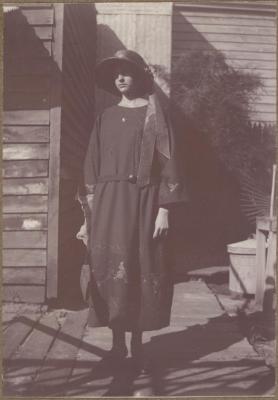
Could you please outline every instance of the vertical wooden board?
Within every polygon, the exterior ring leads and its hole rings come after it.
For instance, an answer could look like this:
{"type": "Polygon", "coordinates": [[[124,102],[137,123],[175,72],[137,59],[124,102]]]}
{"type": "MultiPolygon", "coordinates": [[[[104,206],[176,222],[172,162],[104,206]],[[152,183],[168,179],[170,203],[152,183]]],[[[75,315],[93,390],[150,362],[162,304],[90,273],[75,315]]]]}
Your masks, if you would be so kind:
{"type": "Polygon", "coordinates": [[[12,395],[31,395],[30,391],[32,383],[38,371],[42,365],[47,354],[60,328],[60,324],[56,312],[44,314],[37,325],[36,325],[23,346],[20,347],[17,352],[13,354],[6,364],[5,382],[7,387],[10,388],[9,393],[12,389],[12,395]],[[22,377],[21,378],[18,384],[18,376],[22,377]],[[22,362],[23,359],[26,362],[22,362]]]}
{"type": "Polygon", "coordinates": [[[44,364],[36,378],[31,391],[36,394],[51,395],[60,395],[65,393],[66,389],[66,384],[70,375],[79,348],[81,344],[84,331],[88,318],[88,309],[86,309],[81,311],[68,313],[65,321],[60,332],[59,332],[55,341],[47,356],[44,364]],[[51,368],[53,362],[53,358],[56,360],[63,360],[65,366],[58,369],[60,370],[51,368]]]}
{"type": "Polygon", "coordinates": [[[37,267],[38,268],[19,267],[21,268],[2,268],[2,274],[3,284],[6,285],[44,285],[45,281],[46,269],[37,267]]]}
{"type": "Polygon", "coordinates": [[[266,240],[265,235],[263,231],[257,228],[256,233],[257,244],[256,255],[256,288],[255,299],[257,306],[261,307],[263,306],[263,302],[265,286],[265,278],[266,256],[266,240]]]}
{"type": "Polygon", "coordinates": [[[18,178],[14,179],[3,179],[3,195],[22,195],[43,194],[48,194],[48,179],[42,178],[18,178]]]}
{"type": "MultiPolygon", "coordinates": [[[[59,73],[52,82],[51,93],[50,132],[50,152],[49,175],[49,190],[48,213],[48,242],[47,265],[47,298],[53,298],[57,297],[58,285],[58,243],[59,237],[58,233],[59,225],[59,193],[60,171],[60,151],[61,129],[61,114],[62,92],[62,77],[59,73]]],[[[59,71],[62,71],[63,48],[64,16],[64,5],[56,3],[54,6],[55,14],[55,26],[53,32],[53,60],[56,64],[59,71]]]]}
{"type": "Polygon", "coordinates": [[[8,161],[2,161],[2,173],[4,178],[9,178],[32,177],[48,177],[48,160],[20,160],[18,161],[14,160],[8,161]]]}
{"type": "Polygon", "coordinates": [[[6,232],[4,230],[2,237],[2,247],[5,249],[20,249],[24,248],[35,249],[45,249],[47,242],[47,233],[44,231],[12,231],[6,232]]]}
{"type": "Polygon", "coordinates": [[[47,230],[47,214],[4,214],[2,218],[2,223],[3,231],[11,231],[20,230],[27,231],[31,230],[32,231],[36,231],[47,230]]]}
{"type": "Polygon", "coordinates": [[[14,196],[3,196],[3,213],[18,213],[20,212],[25,213],[40,213],[47,212],[47,202],[48,196],[42,195],[14,196]]]}
{"type": "Polygon", "coordinates": [[[3,121],[4,125],[49,125],[50,117],[50,111],[48,110],[36,110],[34,111],[30,110],[27,110],[23,111],[4,111],[3,116],[3,121]]]}
{"type": "Polygon", "coordinates": [[[6,143],[49,143],[49,127],[45,126],[3,126],[3,142],[6,143]]]}
{"type": "Polygon", "coordinates": [[[171,19],[171,15],[161,15],[158,14],[154,15],[136,15],[136,50],[145,57],[148,63],[161,65],[166,67],[167,71],[170,71],[171,59],[171,42],[172,38],[171,27],[172,24],[171,19]]]}
{"type": "Polygon", "coordinates": [[[37,320],[39,319],[40,315],[33,314],[29,315],[23,315],[18,317],[14,319],[12,323],[5,332],[3,336],[3,356],[4,360],[10,358],[12,354],[16,351],[19,345],[23,343],[32,330],[37,320]]]}
{"type": "Polygon", "coordinates": [[[3,160],[15,160],[36,159],[49,159],[49,145],[45,143],[35,144],[27,144],[21,143],[23,144],[3,144],[3,160]]]}
{"type": "Polygon", "coordinates": [[[139,15],[158,15],[156,14],[165,15],[171,15],[173,6],[171,2],[161,2],[158,9],[156,2],[130,2],[126,3],[116,2],[97,2],[96,7],[97,13],[100,15],[104,14],[113,15],[120,15],[118,14],[125,15],[123,14],[132,15],[136,14],[139,15]]]}
{"type": "Polygon", "coordinates": [[[33,285],[32,286],[24,285],[20,286],[16,285],[3,285],[3,294],[2,296],[4,301],[18,303],[34,303],[41,304],[45,302],[45,286],[33,285]]]}
{"type": "Polygon", "coordinates": [[[10,267],[25,266],[27,267],[46,266],[46,250],[30,249],[4,249],[3,252],[3,267],[10,267]]]}

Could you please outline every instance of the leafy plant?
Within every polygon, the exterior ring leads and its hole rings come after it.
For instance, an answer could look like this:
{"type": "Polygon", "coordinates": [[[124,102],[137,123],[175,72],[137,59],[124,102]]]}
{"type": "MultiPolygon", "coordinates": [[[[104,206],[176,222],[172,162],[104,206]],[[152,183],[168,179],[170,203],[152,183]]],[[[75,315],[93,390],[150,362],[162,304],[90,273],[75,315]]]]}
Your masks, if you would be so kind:
{"type": "MultiPolygon", "coordinates": [[[[266,212],[270,190],[272,165],[275,161],[275,128],[271,126],[255,124],[251,123],[251,104],[256,100],[258,89],[264,88],[260,77],[253,73],[248,73],[241,70],[236,70],[227,63],[223,54],[219,52],[192,50],[181,55],[173,61],[171,75],[171,97],[174,103],[186,120],[192,121],[200,134],[209,144],[210,150],[228,172],[234,177],[241,187],[240,189],[244,194],[244,208],[252,214],[252,224],[256,215],[260,215],[266,212]],[[260,193],[255,202],[256,194],[260,193]],[[253,209],[248,209],[251,204],[253,209]]],[[[159,79],[162,75],[167,82],[170,78],[163,69],[155,68],[159,79]]]]}

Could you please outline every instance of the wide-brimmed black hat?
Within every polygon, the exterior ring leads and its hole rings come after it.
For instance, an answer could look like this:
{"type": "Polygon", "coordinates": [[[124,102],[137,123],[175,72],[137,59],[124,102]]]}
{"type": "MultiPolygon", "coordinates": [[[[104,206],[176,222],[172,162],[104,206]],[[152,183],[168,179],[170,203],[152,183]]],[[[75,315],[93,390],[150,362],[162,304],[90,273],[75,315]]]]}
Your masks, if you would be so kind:
{"type": "Polygon", "coordinates": [[[153,76],[148,66],[144,60],[139,54],[134,51],[125,49],[123,50],[119,50],[111,57],[106,58],[99,62],[96,67],[96,82],[99,87],[115,95],[119,95],[119,93],[115,86],[114,80],[115,78],[113,73],[116,67],[120,65],[129,65],[133,70],[138,78],[142,83],[140,83],[140,88],[146,93],[151,93],[153,89],[153,76]]]}

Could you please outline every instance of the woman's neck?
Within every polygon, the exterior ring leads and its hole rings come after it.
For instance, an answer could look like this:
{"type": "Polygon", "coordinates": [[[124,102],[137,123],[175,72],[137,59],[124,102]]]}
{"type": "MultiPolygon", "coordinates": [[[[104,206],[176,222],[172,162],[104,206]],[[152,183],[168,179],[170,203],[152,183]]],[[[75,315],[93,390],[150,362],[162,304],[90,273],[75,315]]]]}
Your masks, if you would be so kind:
{"type": "Polygon", "coordinates": [[[122,98],[118,105],[126,107],[134,108],[136,107],[140,107],[146,105],[147,105],[148,101],[146,98],[140,97],[133,98],[129,98],[125,96],[122,96],[122,98]]]}

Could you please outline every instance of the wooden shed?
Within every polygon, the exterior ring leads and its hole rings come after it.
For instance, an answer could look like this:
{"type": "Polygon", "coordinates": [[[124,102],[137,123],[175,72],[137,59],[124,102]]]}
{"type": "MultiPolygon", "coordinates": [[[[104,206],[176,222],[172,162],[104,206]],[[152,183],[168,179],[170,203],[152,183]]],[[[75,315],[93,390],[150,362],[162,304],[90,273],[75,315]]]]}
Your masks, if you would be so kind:
{"type": "MultiPolygon", "coordinates": [[[[194,1],[153,3],[154,2],[51,4],[21,4],[11,10],[7,5],[4,20],[4,116],[3,139],[3,267],[4,300],[42,303],[50,299],[60,297],[74,298],[79,293],[74,293],[84,252],[81,244],[74,237],[82,222],[82,216],[79,205],[75,199],[80,172],[95,114],[117,99],[96,88],[94,82],[94,68],[96,60],[112,54],[117,50],[127,48],[137,51],[150,63],[159,65],[170,73],[173,59],[182,52],[192,49],[221,50],[227,57],[227,61],[236,68],[260,73],[266,86],[254,104],[253,120],[273,124],[276,120],[276,3],[272,1],[201,1],[194,1]]],[[[162,87],[166,95],[170,88],[166,85],[162,87]]]]}
{"type": "Polygon", "coordinates": [[[6,7],[4,17],[4,115],[3,138],[3,295],[5,301],[41,303],[58,296],[59,280],[64,280],[63,287],[69,289],[70,278],[76,282],[76,265],[73,265],[75,253],[80,251],[80,245],[75,238],[75,234],[83,220],[75,197],[79,176],[89,136],[94,118],[94,71],[96,40],[95,8],[93,4],[42,4],[22,4],[15,7],[6,7]]]}

